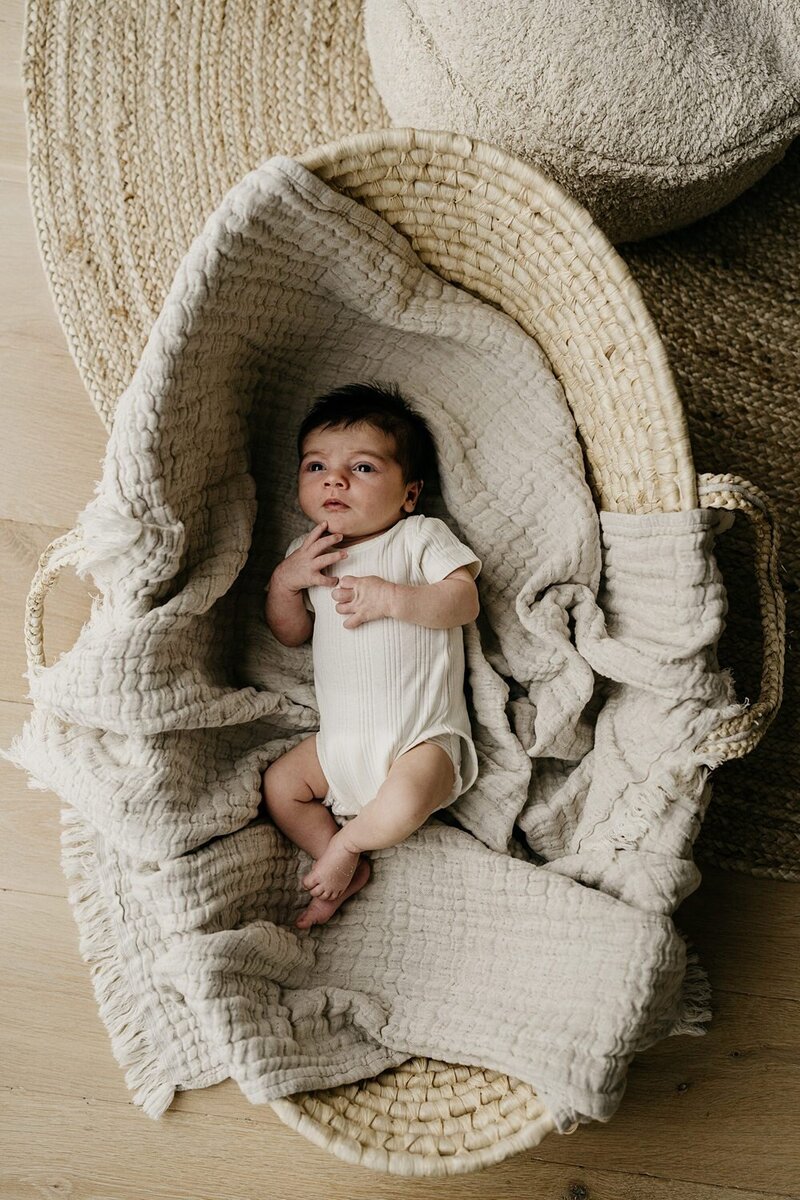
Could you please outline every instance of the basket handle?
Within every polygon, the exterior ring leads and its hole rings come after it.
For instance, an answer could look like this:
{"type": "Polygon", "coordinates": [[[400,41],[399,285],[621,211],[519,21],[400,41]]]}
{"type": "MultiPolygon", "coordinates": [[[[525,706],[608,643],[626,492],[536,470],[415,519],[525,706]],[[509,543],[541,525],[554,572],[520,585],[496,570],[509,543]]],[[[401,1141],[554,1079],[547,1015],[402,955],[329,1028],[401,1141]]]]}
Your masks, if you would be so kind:
{"type": "Polygon", "coordinates": [[[731,474],[700,474],[697,478],[700,507],[742,511],[753,522],[755,545],[755,571],[759,594],[763,641],[760,693],[756,703],[737,716],[722,723],[709,734],[700,749],[724,754],[720,762],[741,757],[753,750],[764,735],[782,700],[785,647],[785,597],[779,578],[779,529],[770,502],[759,488],[738,476],[731,474]]]}
{"type": "Polygon", "coordinates": [[[26,601],[24,632],[29,675],[33,673],[34,668],[42,668],[46,666],[43,635],[44,599],[62,569],[69,565],[76,565],[81,560],[83,545],[80,529],[76,527],[52,541],[39,557],[38,566],[32,581],[26,601]]]}

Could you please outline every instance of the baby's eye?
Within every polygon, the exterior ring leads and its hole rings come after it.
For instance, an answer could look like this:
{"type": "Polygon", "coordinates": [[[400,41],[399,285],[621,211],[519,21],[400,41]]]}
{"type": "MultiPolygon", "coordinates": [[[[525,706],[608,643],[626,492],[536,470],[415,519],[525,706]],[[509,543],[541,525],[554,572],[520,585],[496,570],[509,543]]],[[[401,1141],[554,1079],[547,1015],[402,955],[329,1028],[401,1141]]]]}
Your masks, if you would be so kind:
{"type": "MultiPolygon", "coordinates": [[[[322,464],[318,462],[312,462],[306,465],[306,471],[313,471],[314,467],[322,466],[322,464]]],[[[356,470],[359,467],[367,467],[368,471],[373,471],[374,469],[372,465],[368,463],[361,463],[356,465],[356,470]]]]}

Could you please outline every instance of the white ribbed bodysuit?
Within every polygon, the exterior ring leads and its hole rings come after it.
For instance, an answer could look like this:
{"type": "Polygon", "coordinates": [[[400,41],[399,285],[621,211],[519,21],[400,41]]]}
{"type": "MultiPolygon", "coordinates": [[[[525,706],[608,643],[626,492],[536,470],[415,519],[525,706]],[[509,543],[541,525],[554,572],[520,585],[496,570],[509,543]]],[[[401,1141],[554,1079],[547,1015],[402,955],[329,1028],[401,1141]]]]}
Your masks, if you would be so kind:
{"type": "MultiPolygon", "coordinates": [[[[423,741],[437,741],[451,756],[456,776],[452,793],[441,807],[446,807],[477,780],[478,765],[464,694],[464,665],[463,628],[437,629],[384,617],[349,629],[343,627],[348,614],[337,612],[332,588],[317,585],[304,590],[304,604],[316,614],[312,643],[315,689],[320,715],[320,729],[316,739],[317,756],[329,787],[323,802],[339,817],[352,817],[375,796],[396,757],[423,741]]],[[[348,557],[323,568],[326,575],[375,575],[395,583],[418,586],[438,582],[464,564],[476,579],[483,564],[442,520],[413,513],[375,537],[348,547],[348,557]]],[[[284,557],[293,552],[308,535],[301,535],[290,542],[284,557]]]]}

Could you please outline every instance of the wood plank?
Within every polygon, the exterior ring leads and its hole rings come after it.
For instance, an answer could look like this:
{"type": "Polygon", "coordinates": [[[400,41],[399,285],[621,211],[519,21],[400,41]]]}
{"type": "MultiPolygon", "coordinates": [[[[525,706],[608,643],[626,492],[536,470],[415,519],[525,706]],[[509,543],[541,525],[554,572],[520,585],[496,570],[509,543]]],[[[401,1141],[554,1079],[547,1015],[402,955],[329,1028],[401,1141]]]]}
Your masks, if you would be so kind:
{"type": "Polygon", "coordinates": [[[0,203],[4,216],[4,235],[0,242],[0,278],[7,280],[4,299],[0,304],[0,368],[3,380],[4,470],[0,476],[0,518],[40,525],[71,527],[75,516],[93,496],[95,482],[101,475],[107,436],[71,359],[39,258],[26,184],[0,180],[0,203]]]}
{"type": "MultiPolygon", "coordinates": [[[[751,1189],[787,1195],[800,1176],[800,1155],[790,1099],[800,1087],[800,1003],[715,991],[714,1022],[706,1037],[672,1037],[633,1059],[623,1103],[609,1123],[582,1127],[569,1138],[549,1137],[538,1157],[572,1166],[590,1163],[594,1169],[652,1175],[712,1186],[738,1187],[743,1179],[751,1189]]],[[[97,1013],[86,966],[80,961],[77,933],[67,901],[62,897],[0,892],[1,958],[7,964],[0,1002],[0,1020],[5,1033],[5,1085],[67,1100],[76,1095],[118,1106],[127,1094],[122,1072],[113,1059],[109,1042],[97,1013]]],[[[179,1094],[171,1111],[238,1117],[249,1104],[230,1081],[226,1086],[179,1094]]]]}
{"type": "MultiPolygon", "coordinates": [[[[27,784],[28,777],[25,771],[0,758],[0,888],[15,891],[20,894],[30,893],[64,898],[66,904],[67,885],[60,866],[60,801],[53,793],[30,789],[27,784]]],[[[5,750],[33,710],[29,704],[0,703],[0,747],[5,750]]]]}
{"type": "Polygon", "coordinates": [[[698,890],[685,900],[674,915],[677,927],[694,941],[701,959],[719,986],[733,992],[744,992],[800,1000],[800,886],[780,880],[762,879],[701,864],[703,879],[698,890]]]}
{"type": "Polygon", "coordinates": [[[0,1197],[4,1200],[57,1200],[143,1200],[252,1200],[263,1195],[288,1200],[305,1200],[318,1196],[328,1200],[370,1200],[410,1195],[421,1200],[475,1198],[498,1200],[532,1200],[549,1197],[560,1200],[773,1200],[785,1193],[666,1180],[651,1172],[632,1174],[617,1170],[553,1163],[539,1157],[539,1152],[556,1139],[551,1137],[535,1149],[474,1174],[445,1179],[402,1179],[341,1161],[283,1125],[267,1106],[254,1107],[249,1120],[180,1112],[154,1123],[124,1107],[75,1096],[68,1106],[59,1098],[24,1089],[0,1089],[0,1112],[7,1121],[10,1114],[26,1132],[25,1144],[15,1143],[0,1166],[0,1197]]]}
{"type": "Polygon", "coordinates": [[[25,181],[27,150],[23,103],[24,86],[22,76],[22,52],[24,19],[22,13],[10,13],[0,10],[0,178],[25,181]]]}

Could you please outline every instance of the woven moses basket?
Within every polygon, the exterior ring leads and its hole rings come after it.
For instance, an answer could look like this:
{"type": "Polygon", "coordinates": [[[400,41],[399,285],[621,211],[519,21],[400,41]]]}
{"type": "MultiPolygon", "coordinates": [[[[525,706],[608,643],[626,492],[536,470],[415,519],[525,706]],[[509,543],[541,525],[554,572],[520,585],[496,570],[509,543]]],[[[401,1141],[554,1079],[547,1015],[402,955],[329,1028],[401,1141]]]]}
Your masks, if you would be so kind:
{"type": "MultiPolygon", "coordinates": [[[[598,509],[626,513],[669,512],[704,507],[742,511],[753,521],[764,641],[761,693],[739,718],[721,724],[711,735],[721,761],[748,753],[758,744],[780,704],[783,660],[783,598],[777,579],[777,533],[767,500],[757,488],[733,475],[696,475],[683,411],[661,342],[626,266],[587,214],[547,177],[491,146],[451,133],[401,129],[362,133],[308,152],[296,160],[332,187],[373,210],[408,239],[425,266],[508,314],[541,346],[564,390],[578,429],[590,485],[598,509]]],[[[477,1170],[538,1143],[553,1124],[532,1087],[498,1072],[417,1057],[372,1079],[273,1101],[271,1106],[284,1122],[345,1161],[408,1176],[443,1175],[477,1170]]],[[[26,605],[26,647],[30,667],[44,667],[43,599],[62,566],[79,558],[73,530],[45,550],[26,605]]]]}

